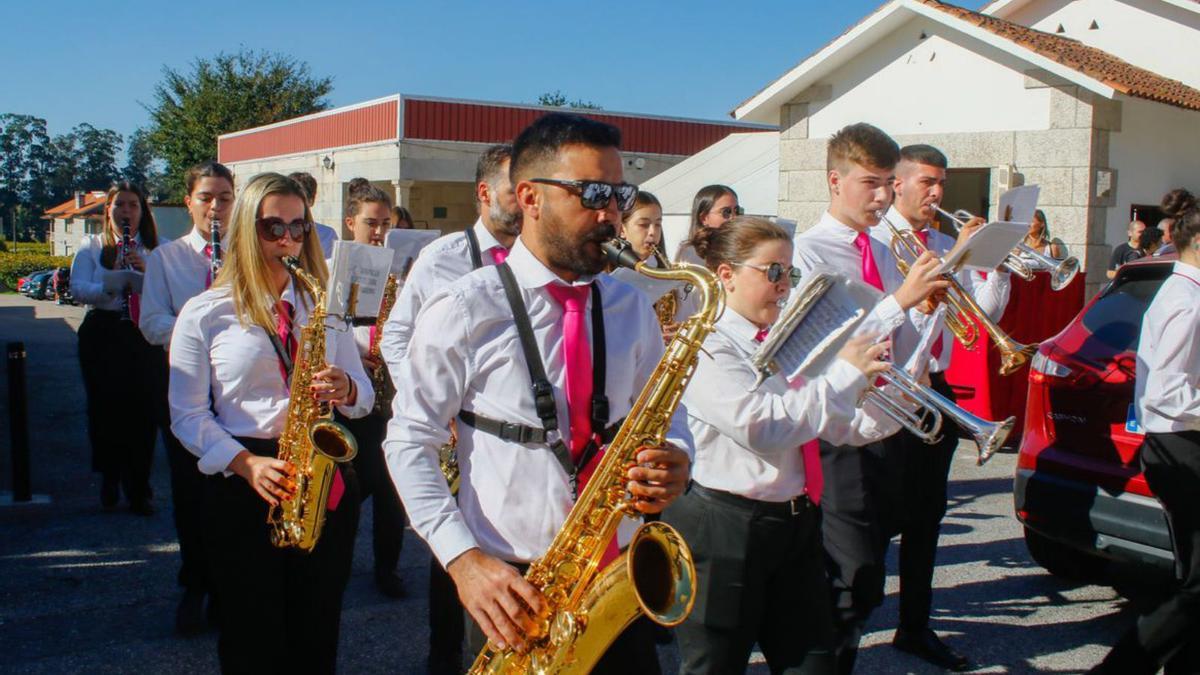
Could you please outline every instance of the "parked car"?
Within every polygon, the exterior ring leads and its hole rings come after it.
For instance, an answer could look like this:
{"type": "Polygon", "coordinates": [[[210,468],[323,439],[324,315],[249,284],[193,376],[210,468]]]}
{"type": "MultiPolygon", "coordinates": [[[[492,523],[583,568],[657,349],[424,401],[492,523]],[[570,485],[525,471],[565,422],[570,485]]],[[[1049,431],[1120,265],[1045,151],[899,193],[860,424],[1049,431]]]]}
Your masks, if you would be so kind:
{"type": "Polygon", "coordinates": [[[49,272],[53,270],[38,270],[18,279],[16,291],[24,295],[29,295],[31,287],[29,283],[34,278],[46,272],[49,272]]]}
{"type": "Polygon", "coordinates": [[[51,283],[52,281],[53,270],[47,270],[36,274],[32,276],[26,287],[28,297],[38,300],[43,300],[50,299],[52,291],[51,283]]]}
{"type": "Polygon", "coordinates": [[[1122,266],[1114,280],[1084,307],[1060,334],[1042,343],[1031,364],[1024,433],[1015,474],[1014,497],[1016,516],[1024,527],[1026,543],[1032,558],[1055,576],[1094,581],[1112,559],[1130,563],[1136,569],[1171,571],[1175,562],[1166,520],[1140,469],[1139,453],[1142,437],[1133,409],[1136,356],[1142,318],[1163,281],[1170,275],[1175,256],[1136,261],[1122,266]]]}

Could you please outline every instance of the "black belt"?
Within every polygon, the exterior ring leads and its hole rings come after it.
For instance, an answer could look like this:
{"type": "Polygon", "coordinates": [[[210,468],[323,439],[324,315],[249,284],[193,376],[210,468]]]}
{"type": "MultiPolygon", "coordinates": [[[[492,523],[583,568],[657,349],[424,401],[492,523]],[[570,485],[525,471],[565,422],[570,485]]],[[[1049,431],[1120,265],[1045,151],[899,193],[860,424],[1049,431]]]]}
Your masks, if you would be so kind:
{"type": "Polygon", "coordinates": [[[796,516],[808,513],[816,508],[807,495],[801,495],[790,500],[782,502],[763,501],[745,497],[724,491],[708,488],[694,481],[689,489],[699,497],[715,503],[745,511],[769,515],[786,516],[796,516]]]}

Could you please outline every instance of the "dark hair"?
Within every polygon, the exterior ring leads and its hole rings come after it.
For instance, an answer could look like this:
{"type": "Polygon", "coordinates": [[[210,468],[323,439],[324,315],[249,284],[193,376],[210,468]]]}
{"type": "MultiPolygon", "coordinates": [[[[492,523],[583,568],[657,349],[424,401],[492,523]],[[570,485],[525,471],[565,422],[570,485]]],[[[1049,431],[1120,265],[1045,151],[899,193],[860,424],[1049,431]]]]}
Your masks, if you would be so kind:
{"type": "Polygon", "coordinates": [[[1166,193],[1162,199],[1160,206],[1160,210],[1168,217],[1175,218],[1197,206],[1196,198],[1190,191],[1184,188],[1177,188],[1166,193]]]}
{"type": "Polygon", "coordinates": [[[1156,227],[1146,227],[1139,236],[1138,248],[1144,251],[1154,245],[1160,244],[1163,238],[1163,231],[1156,227]]]}
{"type": "MultiPolygon", "coordinates": [[[[481,183],[491,184],[498,177],[502,165],[511,160],[514,147],[510,144],[498,144],[489,147],[481,154],[476,166],[475,179],[476,187],[481,183]]],[[[478,191],[475,192],[475,200],[478,205],[478,191]]]]}
{"type": "Polygon", "coordinates": [[[141,212],[138,227],[138,236],[146,249],[152,250],[157,247],[157,232],[156,223],[145,193],[140,186],[128,181],[121,181],[114,184],[108,189],[104,209],[104,227],[102,237],[103,247],[101,253],[101,263],[104,268],[113,269],[116,261],[117,235],[114,230],[114,224],[109,222],[110,209],[117,196],[122,192],[129,192],[135,194],[138,198],[141,212]]]}
{"type": "Polygon", "coordinates": [[[621,132],[617,127],[576,114],[555,112],[540,117],[518,135],[513,144],[510,174],[513,185],[545,170],[545,165],[555,160],[560,149],[568,145],[583,145],[598,148],[620,148],[621,132]]]}
{"type": "Polygon", "coordinates": [[[927,144],[915,144],[906,146],[899,150],[899,156],[900,160],[912,162],[919,164],[936,167],[942,169],[948,169],[948,161],[944,153],[935,147],[927,144]]]}
{"type": "Polygon", "coordinates": [[[791,243],[791,238],[784,229],[765,219],[751,216],[736,216],[720,228],[700,228],[686,244],[692,246],[708,268],[715,272],[721,263],[732,264],[741,263],[753,255],[754,250],[761,242],[775,240],[785,241],[791,243]]]}
{"type": "Polygon", "coordinates": [[[352,218],[357,215],[365,203],[385,203],[390,211],[393,205],[391,197],[385,192],[364,178],[353,178],[348,185],[348,199],[344,211],[346,217],[352,218]]]}
{"type": "Polygon", "coordinates": [[[1195,206],[1182,213],[1176,218],[1172,228],[1172,242],[1178,251],[1182,251],[1190,247],[1195,239],[1200,236],[1200,208],[1195,206]]]}
{"type": "Polygon", "coordinates": [[[306,172],[292,172],[287,177],[299,183],[307,196],[307,200],[311,202],[315,201],[317,193],[317,181],[312,175],[306,172]]]}
{"type": "Polygon", "coordinates": [[[410,229],[415,227],[415,223],[409,210],[402,206],[393,206],[392,211],[393,219],[392,228],[400,228],[399,222],[403,221],[407,223],[406,229],[410,229]]]}
{"type": "Polygon", "coordinates": [[[656,206],[662,209],[661,204],[657,197],[648,191],[639,190],[635,199],[635,204],[632,209],[621,214],[622,222],[627,222],[634,211],[647,206],[656,206]]]}
{"type": "Polygon", "coordinates": [[[736,201],[739,197],[732,188],[726,185],[718,184],[712,184],[702,188],[696,193],[691,210],[691,221],[688,234],[689,240],[694,239],[697,231],[701,229],[705,229],[701,221],[703,217],[709,213],[716,201],[727,195],[732,195],[736,201]]]}
{"type": "Polygon", "coordinates": [[[218,178],[223,178],[227,180],[232,188],[234,181],[233,173],[225,166],[215,161],[207,161],[193,166],[186,171],[185,176],[185,181],[187,194],[191,195],[200,179],[205,177],[218,178]]]}
{"type": "Polygon", "coordinates": [[[1048,223],[1047,219],[1043,210],[1039,209],[1035,209],[1034,216],[1041,221],[1046,228],[1048,228],[1048,223]]]}
{"type": "Polygon", "coordinates": [[[893,168],[899,160],[900,154],[899,146],[893,139],[880,129],[867,123],[855,123],[842,128],[829,139],[827,146],[827,171],[837,170],[844,173],[849,170],[848,164],[853,163],[862,166],[869,166],[886,169],[893,168]]]}

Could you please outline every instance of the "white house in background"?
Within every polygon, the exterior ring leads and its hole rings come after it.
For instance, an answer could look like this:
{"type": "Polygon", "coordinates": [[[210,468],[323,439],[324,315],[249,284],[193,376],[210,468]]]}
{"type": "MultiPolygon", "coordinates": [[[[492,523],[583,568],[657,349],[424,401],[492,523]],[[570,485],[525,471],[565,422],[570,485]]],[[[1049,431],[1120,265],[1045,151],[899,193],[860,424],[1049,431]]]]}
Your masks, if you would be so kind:
{"type": "Polygon", "coordinates": [[[770,131],[751,133],[735,133],[643,182],[638,187],[655,195],[662,204],[664,235],[668,251],[674,251],[680,241],[686,238],[690,220],[690,213],[695,193],[703,187],[715,183],[729,185],[738,195],[740,204],[748,214],[775,218],[779,204],[779,133],[770,131]]]}
{"type": "Polygon", "coordinates": [[[1200,3],[1193,0],[999,0],[976,12],[933,0],[891,0],[737,107],[732,113],[738,120],[780,125],[779,215],[810,227],[827,203],[825,145],[829,136],[846,124],[863,121],[878,125],[902,144],[930,143],[945,151],[952,165],[945,205],[984,214],[1005,188],[1023,183],[1041,184],[1041,202],[1053,235],[1062,238],[1084,262],[1091,292],[1099,286],[1112,245],[1120,242],[1134,210],[1150,220],[1163,193],[1178,186],[1200,189],[1200,61],[1193,52],[1200,39],[1200,3]]]}
{"type": "MultiPolygon", "coordinates": [[[[47,235],[52,254],[58,256],[72,256],[77,251],[85,235],[100,233],[102,229],[104,206],[106,199],[106,191],[76,192],[72,198],[44,212],[42,218],[51,221],[47,235]]],[[[167,239],[174,239],[184,235],[192,228],[190,216],[184,206],[176,204],[151,204],[159,237],[167,239]]]]}

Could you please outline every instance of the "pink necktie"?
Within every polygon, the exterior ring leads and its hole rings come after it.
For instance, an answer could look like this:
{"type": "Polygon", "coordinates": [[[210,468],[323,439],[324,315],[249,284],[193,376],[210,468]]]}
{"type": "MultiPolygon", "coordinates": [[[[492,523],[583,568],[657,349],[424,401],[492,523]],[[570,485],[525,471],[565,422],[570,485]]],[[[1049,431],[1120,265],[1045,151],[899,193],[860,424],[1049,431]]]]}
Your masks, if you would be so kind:
{"type": "Polygon", "coordinates": [[[573,459],[578,459],[592,435],[590,410],[592,393],[592,371],[591,352],[586,330],[585,312],[590,286],[568,286],[553,284],[546,287],[550,294],[564,309],[563,325],[564,355],[566,370],[566,385],[570,424],[570,448],[573,459]]]}
{"type": "Polygon", "coordinates": [[[859,250],[862,258],[861,267],[862,280],[867,283],[877,288],[878,290],[883,291],[883,283],[876,265],[870,243],[870,237],[866,232],[862,232],[857,235],[854,243],[859,250]]]}
{"type": "Polygon", "coordinates": [[[212,277],[212,266],[211,262],[212,248],[211,244],[206,244],[203,249],[204,254],[209,263],[206,273],[205,290],[209,289],[213,280],[212,277]]]}
{"type": "Polygon", "coordinates": [[[492,258],[495,265],[499,265],[505,262],[510,252],[509,250],[501,246],[495,246],[489,250],[492,258]]]}
{"type": "MultiPolygon", "coordinates": [[[[934,360],[939,359],[944,350],[944,346],[943,335],[939,334],[931,348],[931,355],[934,360]]],[[[929,233],[927,229],[913,230],[928,251],[929,246],[928,241],[929,233]]]]}
{"type": "MultiPolygon", "coordinates": [[[[823,489],[823,472],[820,459],[819,439],[813,439],[801,445],[800,449],[802,457],[802,462],[805,474],[805,492],[814,505],[819,505],[823,489]]],[[[797,389],[804,385],[804,378],[797,377],[793,382],[789,383],[789,388],[797,389]]],[[[754,339],[760,343],[765,337],[768,331],[764,330],[759,330],[754,339]]]]}
{"type": "Polygon", "coordinates": [[[928,239],[929,234],[927,229],[920,230],[914,230],[915,234],[920,240],[925,248],[927,249],[929,248],[928,239]]]}

